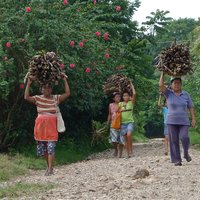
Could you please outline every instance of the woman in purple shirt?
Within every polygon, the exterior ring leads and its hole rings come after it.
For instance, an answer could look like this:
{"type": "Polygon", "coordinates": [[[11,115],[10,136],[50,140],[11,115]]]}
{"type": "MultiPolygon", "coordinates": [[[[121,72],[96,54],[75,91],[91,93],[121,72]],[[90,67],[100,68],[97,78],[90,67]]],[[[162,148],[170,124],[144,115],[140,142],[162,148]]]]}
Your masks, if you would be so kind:
{"type": "Polygon", "coordinates": [[[172,163],[174,163],[176,167],[177,166],[181,166],[182,164],[181,156],[180,152],[179,139],[180,138],[182,142],[184,153],[184,157],[188,163],[192,160],[188,152],[189,146],[189,140],[188,131],[190,124],[190,122],[188,113],[188,109],[191,115],[192,121],[191,123],[193,127],[196,125],[196,121],[194,111],[194,106],[191,99],[190,95],[185,91],[182,91],[181,86],[182,86],[182,82],[181,78],[177,77],[173,78],[171,81],[171,89],[166,88],[164,82],[164,74],[162,71],[159,83],[160,91],[165,95],[168,105],[168,111],[166,121],[167,126],[169,135],[170,147],[170,154],[172,163]]]}

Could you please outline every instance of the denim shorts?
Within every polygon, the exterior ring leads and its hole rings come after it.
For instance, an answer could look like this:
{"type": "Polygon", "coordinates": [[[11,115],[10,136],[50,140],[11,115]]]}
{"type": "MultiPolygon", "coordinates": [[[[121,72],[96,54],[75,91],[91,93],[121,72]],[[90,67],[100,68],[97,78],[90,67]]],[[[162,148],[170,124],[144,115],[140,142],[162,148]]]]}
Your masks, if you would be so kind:
{"type": "Polygon", "coordinates": [[[48,154],[53,155],[55,155],[55,150],[56,142],[54,141],[37,141],[37,155],[40,156],[44,156],[48,154]]]}
{"type": "Polygon", "coordinates": [[[132,122],[128,123],[124,124],[126,123],[123,124],[122,122],[121,127],[121,134],[122,136],[126,135],[128,131],[131,132],[133,132],[134,127],[134,123],[132,122]]]}

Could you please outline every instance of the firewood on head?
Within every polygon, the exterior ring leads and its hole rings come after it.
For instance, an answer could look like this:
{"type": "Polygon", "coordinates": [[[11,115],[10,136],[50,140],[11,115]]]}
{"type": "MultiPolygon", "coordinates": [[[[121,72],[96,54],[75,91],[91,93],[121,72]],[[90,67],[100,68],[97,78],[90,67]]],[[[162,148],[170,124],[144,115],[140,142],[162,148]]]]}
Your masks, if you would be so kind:
{"type": "Polygon", "coordinates": [[[57,57],[56,53],[52,52],[48,52],[40,55],[36,55],[30,60],[29,65],[28,75],[26,75],[26,78],[30,78],[33,81],[39,82],[40,85],[42,85],[50,83],[57,83],[63,76],[63,75],[65,72],[63,68],[61,68],[62,61],[57,57]]]}
{"type": "Polygon", "coordinates": [[[103,92],[108,96],[112,96],[113,94],[113,93],[117,92],[121,94],[126,90],[127,91],[132,95],[131,82],[131,80],[127,77],[121,74],[116,74],[114,75],[113,75],[107,79],[107,80],[103,85],[103,92]]]}
{"type": "Polygon", "coordinates": [[[192,74],[193,72],[191,61],[190,57],[189,46],[184,44],[173,44],[172,46],[168,47],[160,52],[159,58],[157,63],[156,68],[160,71],[162,71],[171,76],[182,76],[188,74],[192,74]]]}

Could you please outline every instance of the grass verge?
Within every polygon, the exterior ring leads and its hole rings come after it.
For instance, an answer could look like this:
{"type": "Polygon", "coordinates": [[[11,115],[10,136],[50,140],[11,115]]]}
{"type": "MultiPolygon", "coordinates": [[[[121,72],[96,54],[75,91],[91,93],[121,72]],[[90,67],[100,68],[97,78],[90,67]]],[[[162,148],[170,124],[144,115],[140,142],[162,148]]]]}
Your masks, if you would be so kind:
{"type": "Polygon", "coordinates": [[[144,142],[144,143],[148,142],[148,138],[146,137],[142,134],[135,132],[133,134],[133,142],[144,142]]]}
{"type": "Polygon", "coordinates": [[[18,176],[19,175],[23,175],[27,173],[28,171],[27,167],[24,165],[20,165],[17,163],[21,156],[17,156],[13,157],[6,155],[1,155],[0,158],[0,181],[6,181],[10,179],[12,177],[18,176]]]}
{"type": "Polygon", "coordinates": [[[190,131],[190,135],[189,133],[190,137],[190,141],[191,145],[195,145],[199,150],[200,148],[200,134],[194,131],[190,131]]]}
{"type": "Polygon", "coordinates": [[[4,197],[11,199],[11,198],[15,198],[27,196],[39,193],[44,192],[48,190],[52,189],[57,185],[49,184],[40,184],[22,183],[17,183],[14,185],[0,188],[0,198],[6,198],[4,197]]]}

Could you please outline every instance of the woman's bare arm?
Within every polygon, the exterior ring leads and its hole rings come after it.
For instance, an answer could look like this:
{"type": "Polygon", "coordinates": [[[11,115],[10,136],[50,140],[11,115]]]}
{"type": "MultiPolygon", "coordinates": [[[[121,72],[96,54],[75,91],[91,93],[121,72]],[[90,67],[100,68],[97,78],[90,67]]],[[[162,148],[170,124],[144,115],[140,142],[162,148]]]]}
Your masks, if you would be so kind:
{"type": "Polygon", "coordinates": [[[161,72],[161,74],[159,82],[159,88],[161,92],[165,92],[167,89],[164,82],[164,72],[161,72]]]}
{"type": "Polygon", "coordinates": [[[130,99],[134,104],[136,100],[136,91],[131,81],[131,84],[132,96],[130,99]]]}
{"type": "Polygon", "coordinates": [[[70,96],[70,90],[67,80],[65,76],[63,76],[64,84],[65,93],[61,95],[59,99],[59,103],[63,102],[64,101],[70,96]]]}
{"type": "Polygon", "coordinates": [[[30,102],[31,103],[35,104],[35,98],[31,96],[30,95],[30,86],[32,82],[29,78],[28,79],[25,91],[24,95],[24,99],[30,102]]]}

